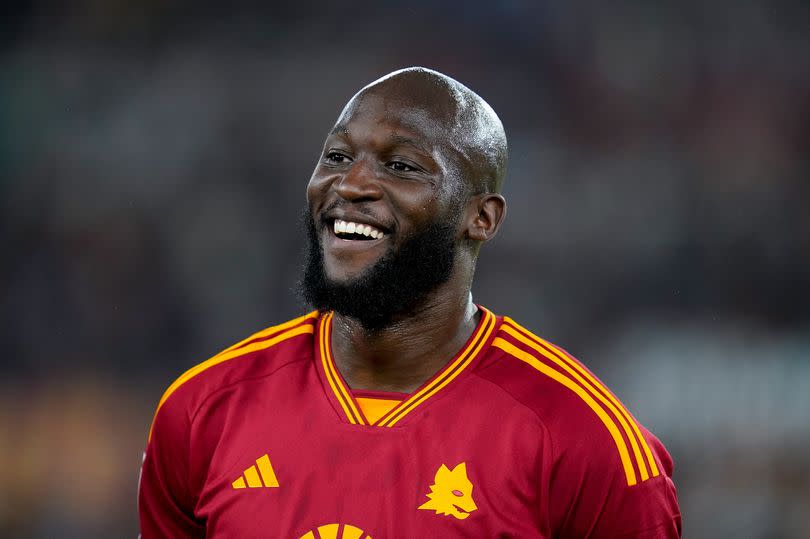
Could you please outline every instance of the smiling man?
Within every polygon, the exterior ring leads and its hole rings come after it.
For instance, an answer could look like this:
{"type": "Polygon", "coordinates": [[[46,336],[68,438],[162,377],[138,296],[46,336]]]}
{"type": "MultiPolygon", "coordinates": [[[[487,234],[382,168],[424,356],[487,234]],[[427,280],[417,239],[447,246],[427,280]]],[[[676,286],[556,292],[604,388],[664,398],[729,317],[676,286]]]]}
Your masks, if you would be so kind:
{"type": "Polygon", "coordinates": [[[511,320],[472,302],[471,287],[480,246],[496,234],[507,209],[499,190],[506,171],[507,149],[503,125],[489,105],[463,84],[434,71],[412,67],[389,74],[362,89],[347,104],[327,138],[307,189],[309,253],[300,292],[318,310],[251,336],[183,374],[161,398],[149,436],[140,485],[139,506],[142,537],[420,538],[424,537],[679,538],[681,526],[669,454],[598,379],[572,356],[511,320]]]}

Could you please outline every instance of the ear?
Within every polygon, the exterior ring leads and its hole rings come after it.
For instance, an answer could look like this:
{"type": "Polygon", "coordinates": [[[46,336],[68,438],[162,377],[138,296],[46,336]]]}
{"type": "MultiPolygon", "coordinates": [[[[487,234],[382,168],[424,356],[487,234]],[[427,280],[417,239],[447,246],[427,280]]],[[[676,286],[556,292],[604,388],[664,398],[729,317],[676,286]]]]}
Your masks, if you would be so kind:
{"type": "Polygon", "coordinates": [[[452,474],[450,470],[446,465],[442,464],[441,466],[435,475],[434,480],[437,483],[444,483],[448,481],[452,474]]]}
{"type": "Polygon", "coordinates": [[[465,476],[466,478],[466,462],[461,462],[450,471],[454,474],[461,474],[465,476]]]}
{"type": "Polygon", "coordinates": [[[467,236],[471,239],[483,242],[487,241],[495,236],[506,214],[507,205],[503,196],[497,193],[486,193],[474,196],[469,200],[467,210],[467,236]]]}

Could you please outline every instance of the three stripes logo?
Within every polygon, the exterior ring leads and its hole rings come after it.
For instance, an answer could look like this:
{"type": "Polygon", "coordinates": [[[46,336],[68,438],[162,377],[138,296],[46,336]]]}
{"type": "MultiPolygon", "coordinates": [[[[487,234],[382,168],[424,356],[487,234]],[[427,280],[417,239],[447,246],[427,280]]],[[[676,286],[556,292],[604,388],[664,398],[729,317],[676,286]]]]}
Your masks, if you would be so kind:
{"type": "Polygon", "coordinates": [[[255,488],[276,488],[280,486],[270,461],[268,454],[265,454],[256,460],[256,464],[248,467],[240,477],[233,481],[232,486],[234,489],[255,488]]]}

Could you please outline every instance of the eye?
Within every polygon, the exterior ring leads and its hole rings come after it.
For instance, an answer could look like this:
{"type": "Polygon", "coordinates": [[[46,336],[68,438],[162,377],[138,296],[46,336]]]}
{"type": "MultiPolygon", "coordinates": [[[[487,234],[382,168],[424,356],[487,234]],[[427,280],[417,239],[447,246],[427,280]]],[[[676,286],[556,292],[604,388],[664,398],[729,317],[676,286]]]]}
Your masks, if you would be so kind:
{"type": "Polygon", "coordinates": [[[331,150],[326,153],[324,157],[325,161],[332,164],[341,164],[349,162],[351,159],[346,155],[342,153],[337,151],[331,150]]]}
{"type": "Polygon", "coordinates": [[[400,161],[391,161],[386,165],[391,169],[398,172],[412,172],[420,170],[407,163],[400,161]]]}

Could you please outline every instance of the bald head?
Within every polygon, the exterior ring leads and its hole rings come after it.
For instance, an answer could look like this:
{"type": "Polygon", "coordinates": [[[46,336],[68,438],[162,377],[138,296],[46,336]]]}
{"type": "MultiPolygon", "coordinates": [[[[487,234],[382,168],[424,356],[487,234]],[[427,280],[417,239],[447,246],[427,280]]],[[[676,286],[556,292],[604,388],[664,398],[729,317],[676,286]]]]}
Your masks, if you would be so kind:
{"type": "Polygon", "coordinates": [[[415,122],[433,124],[433,130],[442,133],[444,140],[434,142],[445,146],[456,158],[460,174],[469,190],[474,193],[487,192],[499,192],[506,172],[507,162],[507,142],[502,123],[496,113],[480,96],[458,81],[436,71],[420,67],[411,67],[390,73],[364,87],[349,101],[338,120],[336,129],[349,117],[364,100],[379,99],[407,108],[415,122]]]}
{"type": "Polygon", "coordinates": [[[406,283],[403,294],[409,303],[423,284],[428,293],[445,284],[466,301],[480,247],[495,236],[506,212],[506,201],[498,191],[506,170],[507,150],[503,126],[492,108],[470,89],[443,74],[421,68],[411,68],[389,74],[363,88],[349,100],[327,138],[306,190],[314,241],[322,251],[324,276],[344,283],[384,270],[383,286],[364,281],[362,296],[370,289],[381,289],[386,297],[393,294],[390,282],[406,283]]]}

